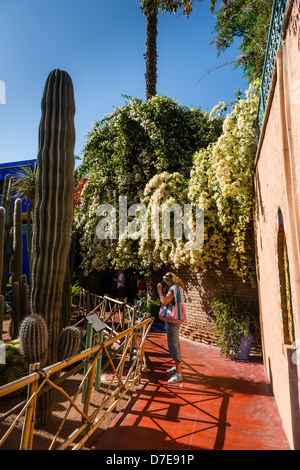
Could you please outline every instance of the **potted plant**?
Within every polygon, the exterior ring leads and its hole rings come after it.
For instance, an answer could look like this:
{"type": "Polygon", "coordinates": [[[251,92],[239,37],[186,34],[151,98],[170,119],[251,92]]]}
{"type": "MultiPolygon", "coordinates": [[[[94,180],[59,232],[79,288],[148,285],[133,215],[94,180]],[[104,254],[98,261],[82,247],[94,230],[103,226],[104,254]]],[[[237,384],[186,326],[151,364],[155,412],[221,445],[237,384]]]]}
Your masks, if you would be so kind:
{"type": "Polygon", "coordinates": [[[155,330],[155,328],[160,330],[165,331],[165,324],[159,317],[159,312],[161,305],[161,303],[159,299],[158,300],[154,300],[152,301],[146,306],[145,311],[149,313],[154,319],[153,327],[155,330]]]}
{"type": "Polygon", "coordinates": [[[220,347],[221,353],[229,357],[234,357],[238,359],[248,359],[250,350],[254,341],[257,337],[259,329],[259,323],[257,317],[254,312],[253,305],[244,302],[235,295],[228,295],[216,296],[212,299],[211,305],[211,309],[216,321],[215,331],[217,338],[217,345],[220,347]]]}
{"type": "Polygon", "coordinates": [[[147,299],[148,298],[144,297],[135,301],[135,305],[139,311],[150,313],[151,317],[154,317],[154,322],[152,326],[154,328],[156,328],[160,330],[165,331],[164,322],[160,320],[159,316],[159,312],[161,304],[160,300],[152,300],[151,302],[147,304],[147,299]]]}

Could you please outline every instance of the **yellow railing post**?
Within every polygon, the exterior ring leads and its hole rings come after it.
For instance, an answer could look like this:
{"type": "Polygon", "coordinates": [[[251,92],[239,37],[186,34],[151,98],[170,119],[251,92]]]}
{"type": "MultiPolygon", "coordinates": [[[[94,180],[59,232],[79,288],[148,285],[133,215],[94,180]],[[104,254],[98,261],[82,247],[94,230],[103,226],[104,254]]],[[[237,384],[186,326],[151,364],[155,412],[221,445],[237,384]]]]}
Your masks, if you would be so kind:
{"type": "MultiPolygon", "coordinates": [[[[88,349],[92,346],[93,336],[93,324],[92,322],[88,322],[87,324],[86,335],[86,342],[85,346],[87,350],[88,349]]],[[[85,401],[86,392],[87,388],[87,384],[85,381],[82,392],[82,403],[86,402],[85,401]]],[[[86,366],[84,369],[84,375],[86,375],[88,370],[89,370],[89,366],[86,366]]]]}
{"type": "MultiPolygon", "coordinates": [[[[101,353],[98,359],[96,364],[95,379],[94,389],[97,391],[100,387],[101,377],[102,359],[102,353],[101,353]]],[[[100,344],[103,342],[103,330],[101,330],[98,334],[98,340],[100,344]]],[[[100,318],[102,322],[104,321],[104,317],[102,317],[100,318]]]]}
{"type": "Polygon", "coordinates": [[[86,387],[85,395],[84,400],[84,405],[83,414],[88,415],[89,408],[90,404],[92,391],[94,383],[96,369],[97,361],[99,356],[99,354],[98,354],[96,359],[94,359],[90,367],[89,375],[88,377],[88,381],[85,383],[86,387]]]}
{"type": "MultiPolygon", "coordinates": [[[[33,437],[34,425],[36,406],[37,396],[35,396],[31,401],[29,406],[26,411],[24,425],[23,425],[21,441],[20,450],[32,450],[33,437]]],[[[28,385],[27,400],[28,400],[36,393],[38,386],[38,380],[35,381],[28,385]]],[[[40,362],[35,364],[31,364],[29,368],[29,373],[32,373],[40,369],[40,362]]]]}

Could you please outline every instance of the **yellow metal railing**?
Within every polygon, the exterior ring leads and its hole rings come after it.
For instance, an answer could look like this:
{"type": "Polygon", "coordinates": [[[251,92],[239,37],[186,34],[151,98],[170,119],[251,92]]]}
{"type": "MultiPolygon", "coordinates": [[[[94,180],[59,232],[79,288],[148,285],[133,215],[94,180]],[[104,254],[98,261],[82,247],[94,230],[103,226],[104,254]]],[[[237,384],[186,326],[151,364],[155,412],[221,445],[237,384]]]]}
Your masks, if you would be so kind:
{"type": "Polygon", "coordinates": [[[23,418],[22,434],[20,440],[19,448],[23,450],[32,450],[35,433],[35,418],[37,398],[52,388],[63,395],[68,400],[68,405],[57,431],[48,449],[64,450],[72,446],[73,450],[82,449],[89,438],[97,429],[105,418],[114,410],[120,401],[132,387],[140,383],[142,373],[146,368],[144,352],[144,347],[153,319],[145,315],[137,320],[137,313],[136,309],[108,297],[104,297],[98,305],[86,316],[79,323],[89,319],[90,315],[96,312],[105,325],[105,339],[101,342],[101,336],[97,333],[92,335],[94,344],[77,355],[42,369],[36,364],[32,365],[28,376],[0,387],[0,398],[17,391],[22,388],[27,387],[27,398],[16,407],[0,415],[0,424],[13,414],[17,415],[0,440],[0,448],[23,418]],[[76,410],[81,421],[69,436],[62,441],[61,435],[71,410],[76,410]],[[82,370],[82,379],[74,396],[70,396],[62,386],[67,379],[79,373],[82,370]],[[101,398],[100,402],[95,410],[91,412],[91,400],[93,388],[98,391],[101,398]],[[109,371],[111,379],[102,383],[101,378],[104,371],[109,371]]]}

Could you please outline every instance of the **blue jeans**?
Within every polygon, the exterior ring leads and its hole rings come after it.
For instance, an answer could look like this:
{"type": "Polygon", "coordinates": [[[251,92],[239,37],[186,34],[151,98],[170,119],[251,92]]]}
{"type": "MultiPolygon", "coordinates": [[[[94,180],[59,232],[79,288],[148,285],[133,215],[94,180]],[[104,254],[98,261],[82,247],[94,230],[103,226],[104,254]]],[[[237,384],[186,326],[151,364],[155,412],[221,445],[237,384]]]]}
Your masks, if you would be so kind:
{"type": "Polygon", "coordinates": [[[170,354],[173,360],[179,362],[181,361],[181,351],[179,339],[179,334],[180,324],[178,323],[171,323],[165,322],[166,331],[167,335],[168,347],[170,354]]]}

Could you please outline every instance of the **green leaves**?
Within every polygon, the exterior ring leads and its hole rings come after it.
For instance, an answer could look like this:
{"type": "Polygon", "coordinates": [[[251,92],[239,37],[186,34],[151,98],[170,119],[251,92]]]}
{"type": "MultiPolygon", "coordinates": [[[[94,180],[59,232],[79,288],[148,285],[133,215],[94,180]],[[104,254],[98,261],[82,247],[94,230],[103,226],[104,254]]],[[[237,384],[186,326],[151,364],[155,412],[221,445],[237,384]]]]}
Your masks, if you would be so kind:
{"type": "Polygon", "coordinates": [[[159,12],[163,13],[168,12],[175,13],[180,8],[185,16],[189,16],[192,11],[193,0],[141,0],[140,3],[142,11],[146,14],[150,12],[158,13],[159,12]]]}
{"type": "Polygon", "coordinates": [[[263,70],[265,51],[267,46],[269,27],[272,9],[272,2],[268,0],[229,0],[225,2],[222,2],[219,9],[216,13],[216,20],[214,32],[216,33],[213,43],[217,48],[219,54],[231,46],[236,37],[242,39],[240,48],[241,53],[237,59],[237,66],[242,67],[246,77],[249,77],[249,81],[253,81],[256,78],[260,78],[263,70]]]}
{"type": "Polygon", "coordinates": [[[190,109],[183,106],[171,99],[161,96],[156,96],[146,102],[131,97],[123,107],[116,108],[115,112],[95,124],[94,128],[89,134],[84,150],[84,157],[83,162],[78,171],[80,178],[89,177],[95,173],[99,182],[99,175],[105,178],[106,188],[134,197],[156,173],[164,171],[172,172],[178,171],[187,177],[192,164],[193,154],[196,150],[206,147],[208,143],[216,140],[220,134],[223,120],[219,118],[210,119],[209,114],[198,108],[190,109]]]}

